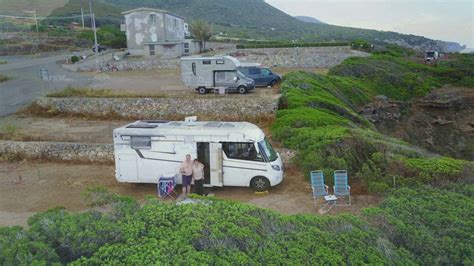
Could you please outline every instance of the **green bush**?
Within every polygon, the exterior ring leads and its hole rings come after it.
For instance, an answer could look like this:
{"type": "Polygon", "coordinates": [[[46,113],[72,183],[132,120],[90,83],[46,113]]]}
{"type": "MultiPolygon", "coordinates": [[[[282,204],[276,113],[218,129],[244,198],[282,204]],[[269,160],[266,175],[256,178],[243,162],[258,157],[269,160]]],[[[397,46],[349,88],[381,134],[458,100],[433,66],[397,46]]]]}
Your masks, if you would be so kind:
{"type": "Polygon", "coordinates": [[[80,61],[80,58],[77,56],[75,55],[71,57],[71,61],[74,65],[75,63],[80,61]]]}
{"type": "MultiPolygon", "coordinates": [[[[119,27],[112,25],[104,25],[98,29],[97,34],[98,43],[105,46],[115,48],[124,48],[127,46],[125,33],[121,31],[119,27]]],[[[92,42],[94,41],[94,37],[93,32],[89,31],[82,31],[77,38],[86,39],[92,42]]]]}
{"type": "Polygon", "coordinates": [[[472,265],[474,256],[474,245],[472,239],[472,232],[474,232],[474,202],[473,197],[452,191],[457,189],[474,191],[474,185],[458,184],[446,189],[435,189],[428,187],[405,188],[394,191],[390,196],[381,203],[379,208],[366,209],[364,212],[373,226],[378,227],[385,237],[401,249],[406,249],[416,256],[417,263],[427,265],[472,265]]]}
{"type": "Polygon", "coordinates": [[[413,263],[413,256],[402,249],[398,249],[391,242],[385,242],[383,250],[379,246],[381,234],[361,219],[350,215],[345,215],[334,217],[321,217],[309,215],[300,215],[286,216],[240,203],[213,199],[199,199],[197,204],[174,205],[151,200],[142,207],[129,212],[124,216],[117,218],[109,214],[92,211],[84,213],[71,214],[60,208],[37,214],[29,220],[29,229],[15,228],[0,228],[0,264],[54,263],[91,264],[131,264],[135,265],[156,264],[247,264],[282,264],[286,265],[317,264],[378,264],[413,263]]]}

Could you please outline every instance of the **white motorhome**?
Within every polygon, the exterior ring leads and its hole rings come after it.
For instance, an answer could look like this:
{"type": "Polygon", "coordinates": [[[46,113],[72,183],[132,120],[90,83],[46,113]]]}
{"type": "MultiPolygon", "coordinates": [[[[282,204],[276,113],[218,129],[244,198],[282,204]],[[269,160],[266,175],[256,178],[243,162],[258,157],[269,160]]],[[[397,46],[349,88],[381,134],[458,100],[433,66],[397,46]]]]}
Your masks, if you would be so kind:
{"type": "Polygon", "coordinates": [[[243,94],[255,89],[255,82],[236,69],[241,65],[238,59],[230,56],[215,56],[213,57],[181,57],[181,69],[182,81],[187,86],[193,88],[201,94],[204,94],[217,88],[222,87],[230,91],[234,91],[243,94]]]}
{"type": "MultiPolygon", "coordinates": [[[[141,120],[113,130],[116,171],[116,179],[120,182],[145,183],[157,183],[160,176],[179,175],[179,167],[187,153],[204,164],[205,186],[235,186],[252,187],[258,191],[263,191],[282,182],[283,176],[282,161],[278,153],[274,150],[261,129],[255,125],[247,122],[217,122],[175,121],[141,120]]],[[[181,184],[180,175],[176,183],[181,184]]]]}

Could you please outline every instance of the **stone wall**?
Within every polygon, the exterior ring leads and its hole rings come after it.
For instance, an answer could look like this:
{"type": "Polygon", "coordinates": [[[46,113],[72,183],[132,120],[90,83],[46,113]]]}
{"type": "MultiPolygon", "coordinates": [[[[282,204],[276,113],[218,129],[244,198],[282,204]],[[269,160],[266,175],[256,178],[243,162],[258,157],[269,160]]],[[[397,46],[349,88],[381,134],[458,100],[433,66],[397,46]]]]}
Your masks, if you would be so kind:
{"type": "MultiPolygon", "coordinates": [[[[139,70],[162,69],[180,69],[180,58],[166,59],[161,59],[157,58],[155,59],[131,59],[115,61],[109,60],[103,60],[99,61],[99,69],[104,72],[109,71],[118,71],[139,70]]],[[[77,71],[82,72],[88,72],[95,71],[97,67],[96,64],[87,63],[77,66],[77,71]]]]}
{"type": "Polygon", "coordinates": [[[197,94],[196,97],[182,98],[93,98],[39,98],[34,102],[43,108],[57,112],[75,114],[94,116],[108,116],[113,115],[125,118],[142,119],[155,119],[180,116],[187,116],[203,114],[214,114],[216,117],[229,115],[245,117],[250,116],[260,116],[273,114],[277,110],[278,102],[278,96],[271,96],[263,97],[247,95],[248,97],[229,96],[209,97],[199,97],[197,94]]]}
{"type": "Polygon", "coordinates": [[[8,157],[10,156],[29,159],[40,159],[58,161],[64,161],[88,163],[92,162],[97,163],[114,163],[114,153],[112,144],[94,144],[78,143],[56,142],[32,142],[10,141],[0,141],[0,156],[4,156],[8,157]]]}
{"type": "Polygon", "coordinates": [[[348,47],[302,47],[298,48],[273,48],[251,49],[240,49],[229,54],[236,57],[242,62],[255,62],[260,63],[265,66],[273,67],[296,68],[330,68],[339,64],[346,59],[350,57],[365,57],[370,55],[369,53],[353,50],[348,47]]]}
{"type": "MultiPolygon", "coordinates": [[[[98,144],[78,143],[56,142],[33,142],[11,141],[0,141],[0,157],[2,156],[25,159],[58,161],[84,163],[95,163],[114,164],[114,149],[113,144],[98,144]]],[[[277,149],[281,156],[284,163],[289,163],[291,159],[294,155],[294,151],[286,149],[277,149]]]]}

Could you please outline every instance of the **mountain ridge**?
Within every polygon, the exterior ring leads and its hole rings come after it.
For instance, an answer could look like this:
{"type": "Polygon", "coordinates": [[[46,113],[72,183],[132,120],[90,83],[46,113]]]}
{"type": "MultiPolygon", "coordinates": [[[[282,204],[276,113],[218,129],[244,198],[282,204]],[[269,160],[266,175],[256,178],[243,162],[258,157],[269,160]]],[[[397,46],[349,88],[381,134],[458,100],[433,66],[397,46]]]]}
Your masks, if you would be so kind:
{"type": "Polygon", "coordinates": [[[313,17],[307,16],[295,16],[293,17],[303,22],[317,24],[327,24],[327,23],[320,21],[320,20],[313,17]]]}
{"type": "MultiPolygon", "coordinates": [[[[134,1],[120,0],[101,0],[93,3],[94,10],[98,24],[119,24],[123,19],[120,11],[141,7],[145,7],[165,9],[184,17],[189,22],[199,19],[207,20],[214,25],[215,31],[227,36],[243,39],[284,40],[295,40],[316,42],[339,41],[353,41],[357,39],[363,39],[376,44],[397,44],[421,51],[451,47],[449,51],[462,50],[460,45],[448,45],[444,42],[430,39],[422,36],[410,35],[387,31],[381,31],[338,26],[327,24],[321,24],[303,22],[274,7],[262,0],[138,0],[134,1]]],[[[52,16],[80,14],[80,8],[88,7],[88,0],[70,0],[65,6],[54,10],[52,16]]]]}

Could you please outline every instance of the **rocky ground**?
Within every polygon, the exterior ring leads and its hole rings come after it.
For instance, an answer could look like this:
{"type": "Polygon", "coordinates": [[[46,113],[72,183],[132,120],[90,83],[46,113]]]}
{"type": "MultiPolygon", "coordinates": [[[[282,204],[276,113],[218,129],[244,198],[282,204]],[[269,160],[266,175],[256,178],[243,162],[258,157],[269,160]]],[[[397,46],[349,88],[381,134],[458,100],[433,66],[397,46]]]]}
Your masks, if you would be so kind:
{"type": "Polygon", "coordinates": [[[440,154],[468,160],[474,160],[474,90],[465,88],[457,88],[448,86],[433,91],[425,97],[420,98],[408,103],[399,101],[392,101],[383,96],[376,97],[374,102],[364,107],[361,111],[363,115],[374,123],[380,131],[426,149],[440,154]]]}

